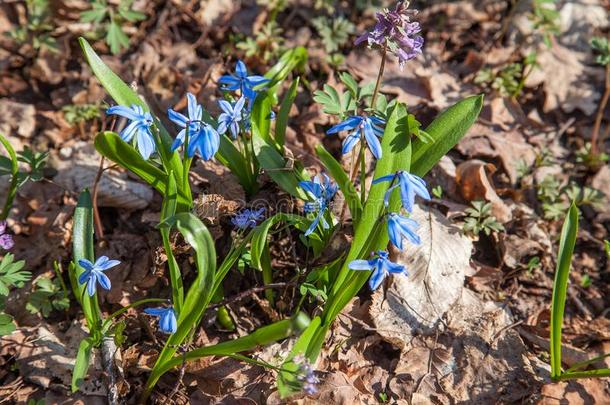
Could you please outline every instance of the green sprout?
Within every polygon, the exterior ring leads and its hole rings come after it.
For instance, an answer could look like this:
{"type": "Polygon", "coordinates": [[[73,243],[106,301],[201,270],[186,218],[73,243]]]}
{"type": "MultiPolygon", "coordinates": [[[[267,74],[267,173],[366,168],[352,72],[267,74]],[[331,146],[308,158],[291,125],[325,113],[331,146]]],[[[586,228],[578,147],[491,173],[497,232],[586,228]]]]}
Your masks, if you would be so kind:
{"type": "Polygon", "coordinates": [[[129,38],[125,33],[122,27],[127,23],[134,23],[146,19],[146,14],[133,10],[132,7],[134,0],[121,0],[118,6],[111,5],[107,0],[92,0],[91,5],[91,9],[81,13],[80,18],[82,22],[86,22],[93,23],[96,28],[94,35],[95,39],[99,39],[103,36],[112,53],[117,54],[124,48],[129,48],[129,38]]]}
{"type": "Polygon", "coordinates": [[[472,207],[466,209],[465,212],[467,216],[463,226],[463,231],[469,234],[476,236],[483,232],[488,236],[493,232],[500,232],[505,230],[504,226],[498,222],[496,217],[492,213],[492,204],[484,201],[472,201],[472,207]]]}
{"type": "Polygon", "coordinates": [[[58,52],[57,44],[55,39],[51,34],[54,28],[52,22],[51,10],[49,0],[26,0],[27,20],[26,24],[6,33],[11,38],[19,44],[29,43],[36,51],[44,47],[53,52],[58,52]]]}

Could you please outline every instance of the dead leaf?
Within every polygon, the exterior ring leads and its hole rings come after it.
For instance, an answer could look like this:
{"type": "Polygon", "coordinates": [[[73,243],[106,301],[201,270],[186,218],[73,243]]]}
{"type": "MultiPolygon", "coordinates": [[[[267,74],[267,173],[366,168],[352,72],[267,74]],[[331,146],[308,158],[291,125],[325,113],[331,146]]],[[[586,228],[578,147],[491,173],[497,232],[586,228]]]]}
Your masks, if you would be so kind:
{"type": "Polygon", "coordinates": [[[490,176],[496,171],[495,165],[474,159],[462,163],[457,167],[456,178],[461,190],[462,195],[466,200],[471,201],[483,200],[491,202],[492,206],[492,213],[498,221],[504,224],[508,222],[512,219],[512,214],[510,209],[497,194],[490,176]]]}
{"type": "Polygon", "coordinates": [[[34,106],[30,104],[25,104],[12,101],[7,98],[0,99],[0,133],[7,134],[14,134],[26,138],[32,138],[36,128],[36,119],[35,121],[36,110],[34,106]]]}
{"type": "Polygon", "coordinates": [[[449,310],[460,296],[463,287],[466,269],[470,266],[469,262],[472,249],[472,242],[462,234],[459,228],[452,224],[435,209],[416,206],[412,216],[420,225],[418,232],[422,242],[419,246],[408,244],[404,251],[397,257],[397,262],[405,265],[409,273],[409,277],[394,277],[390,286],[385,294],[380,288],[374,293],[370,313],[376,327],[384,339],[400,348],[406,347],[412,336],[418,333],[432,334],[445,312],[449,310]]]}

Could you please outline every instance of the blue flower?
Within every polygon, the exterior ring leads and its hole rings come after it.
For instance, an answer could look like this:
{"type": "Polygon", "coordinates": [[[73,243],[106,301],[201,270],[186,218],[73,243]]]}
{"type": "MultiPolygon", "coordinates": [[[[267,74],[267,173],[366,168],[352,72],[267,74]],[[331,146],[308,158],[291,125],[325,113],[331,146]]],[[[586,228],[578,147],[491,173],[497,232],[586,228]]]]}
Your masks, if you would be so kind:
{"type": "Polygon", "coordinates": [[[242,95],[249,99],[250,106],[255,100],[257,93],[254,89],[254,87],[260,86],[271,81],[262,76],[254,75],[248,76],[246,65],[239,59],[236,65],[235,75],[223,75],[219,80],[223,90],[228,90],[233,91],[240,90],[242,95]]]}
{"type": "Polygon", "coordinates": [[[299,182],[299,186],[314,197],[314,201],[305,202],[304,209],[306,213],[317,213],[316,219],[314,219],[305,233],[305,236],[310,235],[316,228],[321,221],[323,229],[329,229],[329,225],[324,217],[325,210],[328,208],[330,202],[336,193],[338,188],[336,184],[332,183],[330,179],[326,174],[322,174],[322,181],[320,180],[320,176],[315,177],[313,181],[303,181],[299,182]]]}
{"type": "Polygon", "coordinates": [[[147,160],[155,150],[155,144],[153,135],[149,127],[154,123],[152,116],[149,112],[145,112],[141,106],[133,104],[131,108],[123,106],[114,106],[107,109],[106,113],[109,115],[118,115],[126,118],[131,121],[121,132],[120,137],[126,142],[130,142],[135,134],[138,149],[142,157],[147,160]]]}
{"type": "Polygon", "coordinates": [[[143,310],[147,314],[160,317],[159,324],[159,329],[163,332],[169,334],[176,332],[177,328],[177,322],[175,313],[172,306],[167,308],[147,308],[143,310]]]}
{"type": "Polygon", "coordinates": [[[402,205],[409,213],[413,212],[415,196],[418,195],[427,200],[431,199],[426,187],[426,183],[422,178],[404,171],[398,171],[394,174],[387,175],[376,179],[371,183],[376,184],[387,181],[393,182],[396,181],[386,192],[384,200],[385,205],[388,206],[391,193],[395,188],[400,187],[400,192],[402,205]]]}
{"type": "Polygon", "coordinates": [[[219,134],[224,134],[229,129],[234,140],[235,138],[236,140],[240,130],[239,123],[242,119],[242,112],[245,102],[245,97],[242,96],[233,106],[228,102],[224,100],[219,101],[220,106],[223,111],[218,118],[219,125],[217,130],[219,134]]]}
{"type": "Polygon", "coordinates": [[[416,245],[420,244],[421,240],[415,231],[419,226],[417,222],[411,218],[407,218],[395,213],[390,213],[387,218],[388,226],[388,233],[391,241],[398,249],[403,250],[403,238],[407,239],[412,243],[416,245]]]}
{"type": "MultiPolygon", "coordinates": [[[[188,118],[182,114],[171,109],[167,111],[169,119],[183,129],[178,134],[171,147],[172,152],[179,148],[185,142],[186,129],[188,126],[189,141],[200,132],[201,128],[204,123],[201,121],[203,109],[201,105],[197,103],[195,96],[191,93],[187,93],[188,118]]],[[[191,158],[194,154],[194,151],[189,146],[189,150],[187,152],[191,158]]]]}
{"type": "Polygon", "coordinates": [[[90,297],[96,293],[96,285],[99,281],[101,287],[107,290],[111,290],[111,283],[108,277],[103,272],[120,264],[120,261],[116,260],[111,260],[105,256],[101,256],[93,263],[86,259],[80,259],[78,262],[81,267],[85,270],[80,276],[78,280],[80,284],[87,284],[87,291],[90,297]]]}
{"type": "Polygon", "coordinates": [[[386,277],[391,273],[408,275],[405,267],[396,263],[391,262],[388,258],[388,253],[384,251],[377,251],[376,253],[377,257],[370,260],[355,260],[349,263],[348,267],[352,270],[372,270],[373,272],[369,280],[369,287],[373,290],[378,288],[386,277]]]}
{"type": "Polygon", "coordinates": [[[261,208],[255,211],[254,210],[246,209],[243,210],[232,218],[231,221],[233,225],[240,229],[246,229],[250,227],[254,228],[257,224],[263,217],[263,214],[266,208],[261,208]]]}
{"type": "Polygon", "coordinates": [[[370,151],[376,159],[382,158],[382,149],[378,137],[383,137],[383,131],[382,126],[385,125],[385,121],[377,117],[351,116],[345,120],[329,129],[326,133],[330,135],[343,131],[351,130],[352,131],[343,142],[342,149],[343,154],[349,153],[361,139],[361,132],[363,133],[370,151]]]}

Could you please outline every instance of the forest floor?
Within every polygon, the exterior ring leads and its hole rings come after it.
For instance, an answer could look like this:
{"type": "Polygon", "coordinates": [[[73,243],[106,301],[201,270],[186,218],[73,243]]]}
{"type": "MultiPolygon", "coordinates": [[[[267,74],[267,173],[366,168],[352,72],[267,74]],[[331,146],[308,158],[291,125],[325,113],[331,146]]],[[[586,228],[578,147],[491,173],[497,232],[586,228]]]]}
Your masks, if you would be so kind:
{"type": "MultiPolygon", "coordinates": [[[[603,241],[610,239],[610,166],[587,161],[586,145],[590,141],[605,86],[605,69],[597,64],[589,43],[593,36],[607,36],[610,28],[608,0],[556,1],[558,33],[547,38],[532,26],[532,2],[480,1],[414,1],[425,40],[424,53],[401,70],[395,60],[387,64],[382,93],[404,102],[425,128],[440,111],[468,95],[485,94],[482,116],[459,143],[426,178],[430,189],[443,190],[414,213],[429,227],[419,252],[401,258],[411,266],[411,276],[372,293],[365,289],[337,318],[317,367],[321,381],[316,395],[291,397],[288,403],[609,403],[610,379],[595,379],[550,383],[549,317],[559,235],[570,199],[579,198],[581,217],[564,321],[564,364],[569,365],[610,351],[610,267],[603,241]],[[501,231],[463,233],[472,201],[486,200],[501,231]],[[534,51],[537,64],[528,64],[534,51]]],[[[49,0],[48,27],[35,33],[55,38],[57,51],[33,43],[31,34],[21,43],[9,35],[0,35],[0,130],[16,148],[50,152],[42,181],[27,183],[19,192],[8,222],[16,243],[12,251],[34,275],[24,288],[12,291],[5,307],[19,325],[15,332],[0,339],[0,404],[44,399],[48,403],[106,403],[106,388],[98,358],[80,392],[72,395],[69,388],[75,353],[85,331],[80,308],[40,310],[41,304],[25,306],[37,290],[36,279],[55,279],[54,261],[64,269],[70,264],[72,216],[80,190],[94,187],[101,159],[92,145],[95,134],[111,124],[102,111],[112,103],[84,60],[76,38],[95,30],[95,23],[80,21],[80,13],[90,7],[85,0],[49,0]],[[93,114],[80,122],[74,118],[74,106],[85,105],[93,114]]],[[[242,58],[253,72],[264,73],[285,49],[303,45],[308,51],[307,69],[288,123],[287,149],[313,173],[323,171],[313,149],[320,141],[337,156],[342,140],[323,134],[334,123],[310,95],[325,84],[341,88],[338,72],[348,71],[364,83],[374,82],[379,66],[379,53],[352,45],[355,35],[373,27],[375,7],[359,5],[365,2],[294,0],[278,13],[273,27],[271,10],[253,1],[207,0],[135,1],[134,7],[147,15],[144,21],[124,24],[130,46],[114,56],[102,39],[92,42],[105,61],[126,83],[132,83],[161,117],[168,108],[185,109],[185,92],[192,92],[214,116],[219,113],[217,79],[242,58]],[[323,32],[337,16],[345,16],[335,36],[323,32]]],[[[99,219],[96,251],[122,261],[120,271],[108,273],[114,289],[100,293],[102,309],[110,313],[141,298],[168,296],[169,285],[161,239],[155,229],[161,208],[161,196],[118,168],[106,169],[96,187],[99,219]]],[[[274,386],[275,372],[227,358],[212,358],[187,364],[181,379],[177,370],[162,377],[152,398],[153,403],[282,403],[274,386]]],[[[198,160],[190,177],[199,212],[215,238],[219,255],[225,255],[231,240],[231,217],[247,199],[232,173],[216,162],[198,160]]],[[[200,346],[237,337],[290,314],[298,291],[287,285],[272,308],[261,293],[252,293],[227,305],[237,329],[228,332],[217,323],[215,310],[208,311],[192,345],[200,346]]],[[[165,338],[151,329],[152,321],[134,310],[126,313],[122,356],[121,399],[134,404],[165,338]]],[[[287,281],[303,259],[290,238],[275,237],[271,246],[272,262],[279,281],[287,281]]],[[[10,33],[29,22],[25,2],[12,0],[0,3],[0,34],[10,33]]],[[[261,284],[259,272],[232,270],[225,285],[226,298],[261,284]]],[[[610,108],[602,111],[599,150],[610,152],[610,108]]],[[[265,175],[263,188],[253,200],[271,203],[282,197],[265,175]]],[[[288,340],[261,349],[256,356],[269,360],[291,348],[288,340]]],[[[350,241],[340,240],[326,259],[346,247],[350,241]]],[[[188,254],[177,259],[188,269],[188,254]]],[[[0,196],[7,192],[1,177],[0,196]]]]}

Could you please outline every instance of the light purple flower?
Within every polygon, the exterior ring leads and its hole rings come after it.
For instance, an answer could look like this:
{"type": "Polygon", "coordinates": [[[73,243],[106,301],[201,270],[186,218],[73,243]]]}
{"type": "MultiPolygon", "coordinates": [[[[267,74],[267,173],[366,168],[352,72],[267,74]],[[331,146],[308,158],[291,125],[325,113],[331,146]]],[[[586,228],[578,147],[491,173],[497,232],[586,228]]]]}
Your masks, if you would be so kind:
{"type": "Polygon", "coordinates": [[[255,211],[256,210],[245,209],[243,210],[232,218],[231,221],[233,225],[240,229],[246,229],[250,227],[254,228],[257,224],[263,217],[263,214],[266,208],[261,208],[255,211]]]}
{"type": "Polygon", "coordinates": [[[0,248],[5,249],[3,250],[8,250],[12,249],[14,245],[14,241],[12,237],[8,232],[7,234],[7,225],[6,221],[0,221],[0,248]]]}
{"type": "Polygon", "coordinates": [[[217,130],[219,134],[224,134],[229,130],[233,139],[237,139],[240,129],[239,124],[243,117],[242,112],[246,99],[243,95],[239,100],[232,104],[225,100],[219,100],[219,105],[223,111],[218,118],[219,124],[217,130]]]}
{"type": "Polygon", "coordinates": [[[418,22],[411,22],[411,17],[417,15],[417,10],[407,10],[409,2],[399,2],[393,10],[386,9],[376,13],[377,22],[373,30],[365,33],[358,37],[355,42],[356,46],[366,41],[369,46],[376,45],[382,47],[387,45],[388,51],[392,53],[398,57],[401,70],[407,61],[412,59],[421,54],[424,41],[423,37],[419,34],[421,30],[420,26],[418,22]]]}

